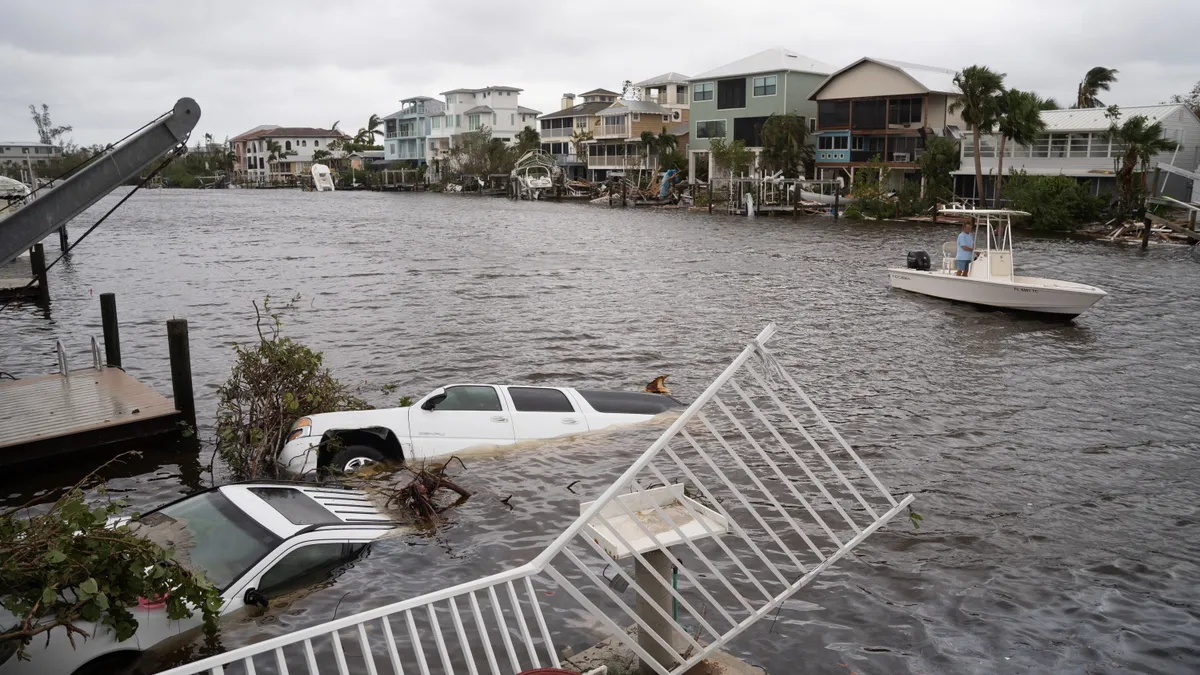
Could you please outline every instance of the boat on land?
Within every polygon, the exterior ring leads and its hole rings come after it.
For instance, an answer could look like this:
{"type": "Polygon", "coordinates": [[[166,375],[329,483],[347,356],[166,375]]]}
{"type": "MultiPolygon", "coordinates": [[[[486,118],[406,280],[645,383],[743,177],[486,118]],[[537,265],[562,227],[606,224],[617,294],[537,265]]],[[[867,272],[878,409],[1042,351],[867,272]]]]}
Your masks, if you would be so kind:
{"type": "Polygon", "coordinates": [[[316,191],[335,191],[335,187],[330,170],[326,165],[317,163],[311,166],[311,172],[314,183],[314,187],[316,191]]]}
{"type": "Polygon", "coordinates": [[[972,219],[976,223],[974,260],[970,263],[967,276],[956,276],[955,260],[958,248],[956,240],[943,245],[941,267],[930,270],[929,256],[922,251],[910,253],[906,268],[888,268],[890,287],[940,298],[994,308],[1035,313],[1046,316],[1069,319],[1080,315],[1107,294],[1103,289],[1085,284],[1053,279],[1015,275],[1011,225],[1013,217],[1030,216],[1025,212],[1006,210],[943,209],[938,212],[950,216],[972,219]]]}

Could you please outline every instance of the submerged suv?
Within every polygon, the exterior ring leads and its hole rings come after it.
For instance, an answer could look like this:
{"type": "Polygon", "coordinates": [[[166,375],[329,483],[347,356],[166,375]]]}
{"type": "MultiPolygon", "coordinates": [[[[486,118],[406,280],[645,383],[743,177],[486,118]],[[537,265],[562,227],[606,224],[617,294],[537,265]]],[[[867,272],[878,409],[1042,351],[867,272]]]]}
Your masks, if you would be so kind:
{"type": "Polygon", "coordinates": [[[661,394],[535,386],[477,384],[452,384],[434,390],[409,407],[316,414],[298,419],[282,447],[276,462],[289,475],[307,475],[326,467],[341,472],[351,472],[371,462],[417,460],[444,457],[469,447],[510,445],[524,440],[543,439],[647,421],[658,414],[685,407],[678,400],[661,394]]]}
{"type": "MultiPolygon", "coordinates": [[[[256,482],[223,486],[194,494],[142,515],[136,523],[124,518],[113,525],[126,525],[163,547],[174,549],[177,562],[192,572],[205,575],[221,593],[222,616],[251,605],[267,606],[270,598],[319,582],[366,553],[368,545],[399,526],[375,505],[365,492],[338,486],[301,486],[285,483],[256,482]]],[[[51,629],[48,641],[41,635],[27,647],[28,661],[17,660],[14,647],[0,654],[0,675],[91,675],[138,672],[143,652],[159,643],[203,625],[199,611],[190,619],[168,620],[164,604],[144,600],[132,610],[139,623],[136,634],[125,642],[117,642],[114,631],[100,624],[77,623],[92,636],[84,641],[76,637],[73,649],[64,628],[51,629]]],[[[16,619],[0,610],[0,630],[16,619]]]]}

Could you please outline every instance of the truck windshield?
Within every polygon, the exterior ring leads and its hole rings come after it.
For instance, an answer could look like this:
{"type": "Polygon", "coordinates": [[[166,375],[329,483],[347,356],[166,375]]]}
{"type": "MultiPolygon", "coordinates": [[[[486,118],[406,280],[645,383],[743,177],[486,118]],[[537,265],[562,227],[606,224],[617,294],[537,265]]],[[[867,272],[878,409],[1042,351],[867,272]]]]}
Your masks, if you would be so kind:
{"type": "Polygon", "coordinates": [[[174,550],[177,562],[190,571],[206,576],[215,587],[223,591],[251,567],[279,545],[282,540],[252,519],[216,489],[178,502],[141,518],[139,533],[163,547],[174,550]]]}

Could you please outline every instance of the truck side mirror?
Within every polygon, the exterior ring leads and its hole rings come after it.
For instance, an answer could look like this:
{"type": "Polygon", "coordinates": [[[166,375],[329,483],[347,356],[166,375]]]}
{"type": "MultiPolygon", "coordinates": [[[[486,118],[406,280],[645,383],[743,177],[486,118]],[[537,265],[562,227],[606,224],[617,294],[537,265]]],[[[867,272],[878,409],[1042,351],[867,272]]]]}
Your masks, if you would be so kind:
{"type": "Polygon", "coordinates": [[[431,397],[421,404],[421,409],[428,411],[433,411],[437,405],[443,402],[446,398],[446,394],[442,393],[431,397]]]}
{"type": "Polygon", "coordinates": [[[246,590],[243,598],[244,604],[248,606],[255,605],[266,609],[269,605],[268,598],[262,593],[255,588],[250,588],[246,590]]]}

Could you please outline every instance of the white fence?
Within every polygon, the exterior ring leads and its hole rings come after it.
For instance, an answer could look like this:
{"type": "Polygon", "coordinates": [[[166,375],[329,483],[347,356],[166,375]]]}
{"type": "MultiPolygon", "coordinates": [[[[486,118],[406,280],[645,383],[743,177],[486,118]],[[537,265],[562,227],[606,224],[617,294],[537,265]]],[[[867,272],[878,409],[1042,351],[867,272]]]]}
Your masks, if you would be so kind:
{"type": "Polygon", "coordinates": [[[515,569],[275,638],[168,671],[167,675],[246,673],[482,674],[511,675],[527,668],[561,666],[556,634],[598,628],[622,642],[659,675],[676,675],[689,669],[771,612],[907,506],[914,497],[896,500],[765,347],[775,328],[769,325],[635,462],[534,560],[515,569]],[[680,572],[677,585],[669,578],[672,565],[680,572]],[[636,624],[636,636],[625,630],[636,624]]]}

